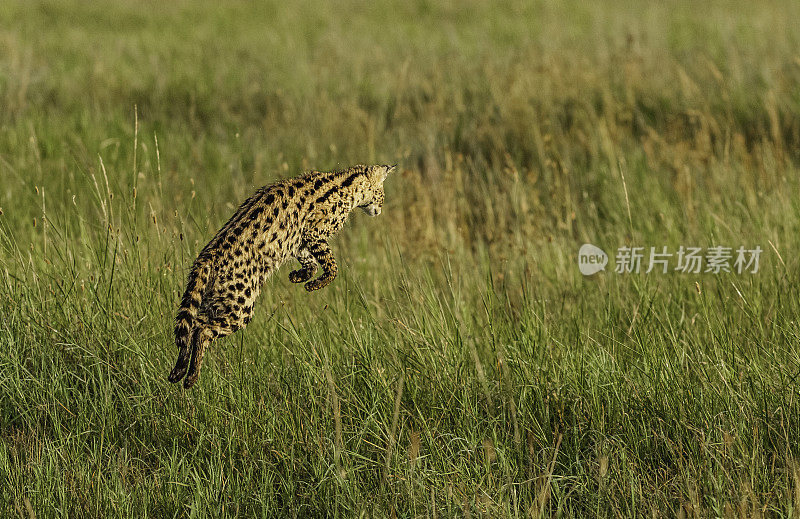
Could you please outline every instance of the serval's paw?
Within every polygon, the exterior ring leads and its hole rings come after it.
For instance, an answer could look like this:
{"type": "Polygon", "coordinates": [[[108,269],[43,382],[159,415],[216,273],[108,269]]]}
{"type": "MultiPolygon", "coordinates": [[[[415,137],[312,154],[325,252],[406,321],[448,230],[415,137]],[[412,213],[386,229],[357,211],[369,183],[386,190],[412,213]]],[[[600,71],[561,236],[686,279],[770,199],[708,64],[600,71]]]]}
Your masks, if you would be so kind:
{"type": "Polygon", "coordinates": [[[295,283],[302,283],[307,281],[313,277],[316,272],[316,269],[300,269],[290,272],[289,277],[290,282],[295,283]]]}
{"type": "Polygon", "coordinates": [[[332,278],[320,277],[305,284],[305,289],[310,292],[321,289],[329,284],[332,280],[332,278]]]}

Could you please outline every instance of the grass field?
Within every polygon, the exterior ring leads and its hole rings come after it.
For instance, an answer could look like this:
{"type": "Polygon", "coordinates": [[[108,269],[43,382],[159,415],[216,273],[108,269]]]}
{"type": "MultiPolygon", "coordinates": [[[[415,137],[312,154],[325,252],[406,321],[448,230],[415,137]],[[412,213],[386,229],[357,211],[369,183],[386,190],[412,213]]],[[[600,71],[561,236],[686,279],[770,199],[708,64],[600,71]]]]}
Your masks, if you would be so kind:
{"type": "Polygon", "coordinates": [[[132,517],[308,516],[446,517],[799,517],[800,505],[800,4],[796,2],[429,2],[229,2],[32,2],[0,1],[0,517],[132,517]],[[373,219],[357,213],[333,244],[341,274],[331,286],[312,295],[288,282],[286,267],[267,284],[249,328],[213,345],[198,384],[188,392],[165,381],[175,359],[173,319],[191,261],[239,203],[259,186],[303,171],[399,161],[399,172],[387,181],[384,214],[373,219]],[[677,249],[681,246],[763,248],[758,273],[614,273],[613,255],[621,245],[677,249]],[[578,271],[577,248],[588,241],[613,254],[607,271],[586,279],[578,271]]]}

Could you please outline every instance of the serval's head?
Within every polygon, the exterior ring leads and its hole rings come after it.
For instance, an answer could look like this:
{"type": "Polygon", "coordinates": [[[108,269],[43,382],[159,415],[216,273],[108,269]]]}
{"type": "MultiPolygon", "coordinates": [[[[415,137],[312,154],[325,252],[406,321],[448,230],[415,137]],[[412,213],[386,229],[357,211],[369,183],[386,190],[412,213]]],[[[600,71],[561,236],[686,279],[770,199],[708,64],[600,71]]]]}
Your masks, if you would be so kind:
{"type": "Polygon", "coordinates": [[[388,174],[396,168],[396,165],[378,165],[368,166],[364,172],[368,181],[366,183],[363,195],[362,202],[359,206],[364,212],[370,216],[376,216],[380,214],[384,200],[384,191],[383,184],[388,174]]]}

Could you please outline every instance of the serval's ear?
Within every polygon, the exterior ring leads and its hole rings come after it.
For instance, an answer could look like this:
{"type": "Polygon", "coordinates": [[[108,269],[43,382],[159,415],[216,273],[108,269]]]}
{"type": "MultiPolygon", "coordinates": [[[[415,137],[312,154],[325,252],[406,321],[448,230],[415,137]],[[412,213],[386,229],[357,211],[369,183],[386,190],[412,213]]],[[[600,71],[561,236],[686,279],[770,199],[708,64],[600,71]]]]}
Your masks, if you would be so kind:
{"type": "Polygon", "coordinates": [[[393,164],[395,165],[387,165],[383,166],[383,170],[381,174],[380,181],[382,182],[386,179],[389,174],[390,173],[396,169],[397,164],[393,164]]]}

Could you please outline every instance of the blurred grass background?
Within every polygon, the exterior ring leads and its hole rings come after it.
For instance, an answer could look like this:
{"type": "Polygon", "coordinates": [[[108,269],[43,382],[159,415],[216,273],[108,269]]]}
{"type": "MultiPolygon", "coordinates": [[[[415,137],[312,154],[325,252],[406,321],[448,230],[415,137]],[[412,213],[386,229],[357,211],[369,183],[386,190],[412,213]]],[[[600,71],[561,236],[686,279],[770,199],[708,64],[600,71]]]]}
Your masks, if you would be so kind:
{"type": "Polygon", "coordinates": [[[0,515],[30,517],[353,515],[382,516],[796,516],[800,503],[799,302],[800,4],[791,1],[741,2],[355,2],[80,2],[56,1],[0,3],[0,515]],[[357,214],[333,244],[341,269],[335,284],[313,295],[290,285],[285,268],[269,282],[248,330],[213,345],[200,384],[186,393],[164,381],[174,359],[172,320],[191,260],[240,202],[259,186],[312,168],[325,170],[373,162],[400,163],[400,172],[388,181],[385,212],[374,220],[357,214]],[[576,254],[584,241],[614,252],[620,246],[760,246],[764,251],[757,275],[579,275],[576,254]]]}

